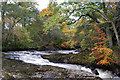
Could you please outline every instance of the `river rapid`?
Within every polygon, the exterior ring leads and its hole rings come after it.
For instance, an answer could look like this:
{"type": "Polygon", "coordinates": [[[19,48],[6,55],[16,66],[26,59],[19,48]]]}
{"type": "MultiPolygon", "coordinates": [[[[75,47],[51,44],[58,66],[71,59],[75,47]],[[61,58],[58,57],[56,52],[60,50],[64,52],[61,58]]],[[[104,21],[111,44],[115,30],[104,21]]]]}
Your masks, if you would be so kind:
{"type": "MultiPolygon", "coordinates": [[[[89,68],[87,68],[84,66],[72,64],[59,63],[55,63],[48,61],[50,60],[44,59],[40,56],[43,55],[49,55],[55,52],[67,54],[71,53],[76,54],[77,54],[79,53],[74,51],[76,50],[59,50],[57,51],[16,51],[4,52],[5,55],[6,53],[6,58],[15,59],[16,60],[20,60],[26,63],[29,63],[37,65],[50,65],[51,67],[54,66],[61,67],[67,69],[78,70],[82,70],[92,73],[92,70],[89,68]]],[[[98,70],[99,75],[98,76],[103,79],[108,78],[112,78],[112,80],[120,80],[120,78],[117,76],[111,73],[113,72],[106,70],[107,71],[100,69],[96,68],[97,72],[98,70]]]]}

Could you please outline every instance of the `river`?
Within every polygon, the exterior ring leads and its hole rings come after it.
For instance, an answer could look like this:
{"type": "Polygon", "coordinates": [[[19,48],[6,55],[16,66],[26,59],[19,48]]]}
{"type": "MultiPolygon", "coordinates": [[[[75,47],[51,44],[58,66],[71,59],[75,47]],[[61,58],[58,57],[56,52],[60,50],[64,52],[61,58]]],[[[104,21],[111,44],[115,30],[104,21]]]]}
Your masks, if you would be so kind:
{"type": "MultiPolygon", "coordinates": [[[[77,70],[82,70],[92,73],[91,69],[89,68],[87,68],[84,66],[72,64],[59,63],[55,63],[48,61],[50,60],[44,59],[40,56],[43,55],[48,55],[53,53],[57,51],[11,51],[9,52],[5,52],[3,53],[7,54],[6,58],[15,59],[16,60],[20,60],[26,63],[29,63],[37,65],[47,65],[60,67],[68,69],[77,70]]],[[[113,75],[111,71],[105,70],[107,71],[100,69],[96,68],[97,72],[98,70],[99,75],[98,76],[104,79],[107,78],[112,78],[112,80],[120,80],[120,78],[117,76],[113,75]]],[[[72,52],[73,54],[77,54],[79,52],[75,52],[75,50],[58,50],[57,52],[61,53],[68,54],[72,52]]]]}

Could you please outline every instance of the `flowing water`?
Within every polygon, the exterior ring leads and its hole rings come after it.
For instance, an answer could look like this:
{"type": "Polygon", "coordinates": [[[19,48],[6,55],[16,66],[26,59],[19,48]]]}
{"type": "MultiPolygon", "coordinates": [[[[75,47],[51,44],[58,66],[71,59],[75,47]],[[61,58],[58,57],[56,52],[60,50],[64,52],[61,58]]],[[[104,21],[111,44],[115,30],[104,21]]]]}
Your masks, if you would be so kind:
{"type": "MultiPolygon", "coordinates": [[[[78,70],[82,70],[92,73],[91,69],[90,68],[86,68],[85,66],[70,64],[60,63],[55,63],[48,61],[50,60],[44,59],[40,56],[46,54],[44,55],[48,55],[51,54],[57,51],[12,51],[4,53],[7,54],[6,58],[14,59],[24,61],[22,62],[29,63],[37,65],[47,65],[60,67],[68,69],[78,70]]],[[[111,71],[106,71],[108,70],[105,71],[101,69],[97,69],[96,67],[97,72],[98,70],[99,75],[98,76],[102,78],[112,78],[112,80],[120,80],[120,78],[116,76],[113,75],[111,71]]],[[[73,54],[77,54],[79,52],[75,52],[75,50],[60,50],[56,52],[67,54],[68,54],[72,52],[73,54]]]]}

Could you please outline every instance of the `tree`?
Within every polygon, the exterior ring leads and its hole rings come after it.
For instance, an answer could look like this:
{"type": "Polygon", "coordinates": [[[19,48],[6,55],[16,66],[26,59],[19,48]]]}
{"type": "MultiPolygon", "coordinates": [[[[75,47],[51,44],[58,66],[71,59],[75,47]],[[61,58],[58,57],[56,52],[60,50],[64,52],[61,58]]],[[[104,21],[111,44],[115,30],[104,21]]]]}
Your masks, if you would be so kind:
{"type": "MultiPolygon", "coordinates": [[[[89,3],[85,3],[81,4],[83,3],[79,3],[75,2],[77,3],[66,3],[69,5],[75,4],[77,5],[73,6],[72,10],[65,9],[67,10],[63,11],[67,13],[66,17],[67,16],[68,17],[64,19],[66,20],[64,21],[70,21],[69,19],[66,19],[69,18],[71,16],[75,16],[75,17],[79,16],[80,17],[76,20],[74,19],[72,20],[71,18],[71,21],[72,22],[68,22],[68,24],[73,24],[80,20],[83,16],[91,18],[88,20],[92,20],[91,19],[96,22],[101,24],[106,23],[111,24],[117,40],[118,45],[120,48],[120,42],[117,30],[115,26],[114,21],[115,19],[120,17],[118,14],[117,17],[114,17],[112,13],[111,15],[109,14],[110,12],[108,14],[109,16],[105,15],[107,14],[106,12],[106,10],[110,11],[112,8],[114,10],[116,6],[115,4],[114,6],[114,3],[109,4],[109,3],[104,4],[106,3],[91,3],[93,2],[89,3]],[[91,15],[90,13],[91,11],[95,13],[96,15],[91,15]],[[105,5],[108,5],[106,8],[105,5]],[[110,8],[108,7],[113,6],[110,8]],[[99,16],[96,16],[97,14],[99,16]]],[[[108,36],[110,40],[109,40],[111,44],[110,48],[112,46],[112,42],[110,37],[108,29],[110,26],[107,26],[106,29],[106,31],[108,35],[106,36],[108,36]]]]}
{"type": "Polygon", "coordinates": [[[13,2],[11,3],[3,2],[1,6],[2,10],[1,12],[2,16],[2,30],[3,28],[2,35],[5,36],[1,38],[3,38],[2,42],[3,40],[3,48],[7,47],[5,48],[11,47],[11,49],[14,48],[25,48],[29,47],[29,44],[34,40],[31,40],[30,34],[28,30],[27,26],[30,26],[33,21],[35,21],[37,16],[35,16],[39,14],[39,12],[35,6],[36,3],[26,2],[22,3],[24,2],[17,2],[19,3],[13,2]]]}
{"type": "Polygon", "coordinates": [[[111,50],[113,49],[107,48],[106,43],[107,42],[106,35],[102,30],[101,32],[101,29],[95,25],[95,29],[96,31],[95,32],[97,35],[93,37],[90,37],[94,40],[96,40],[96,43],[94,44],[95,46],[92,50],[92,51],[91,55],[95,56],[95,58],[99,60],[97,63],[98,65],[102,64],[103,65],[108,65],[109,63],[109,66],[111,62],[114,63],[114,62],[111,56],[113,51],[111,50]]]}

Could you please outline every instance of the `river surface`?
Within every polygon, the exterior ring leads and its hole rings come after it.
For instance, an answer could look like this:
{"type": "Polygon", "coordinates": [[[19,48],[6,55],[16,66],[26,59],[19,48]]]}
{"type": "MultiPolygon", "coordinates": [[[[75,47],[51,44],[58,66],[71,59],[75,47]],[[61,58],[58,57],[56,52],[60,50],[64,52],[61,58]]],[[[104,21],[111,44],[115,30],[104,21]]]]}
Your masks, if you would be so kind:
{"type": "MultiPolygon", "coordinates": [[[[53,53],[57,51],[11,51],[9,52],[5,52],[5,54],[7,54],[6,58],[15,59],[16,60],[20,60],[26,63],[29,63],[37,65],[47,65],[60,67],[68,69],[77,70],[82,70],[92,73],[91,69],[89,68],[87,68],[84,66],[72,64],[59,63],[55,63],[48,61],[50,60],[44,59],[40,56],[43,55],[48,55],[53,53]]],[[[120,80],[120,78],[112,74],[112,72],[107,70],[105,71],[101,69],[96,68],[97,72],[98,70],[99,75],[98,76],[104,79],[107,78],[112,78],[112,80],[120,80]]],[[[79,52],[75,52],[75,50],[60,50],[56,52],[61,53],[68,54],[72,52],[73,54],[77,54],[79,52]]]]}

